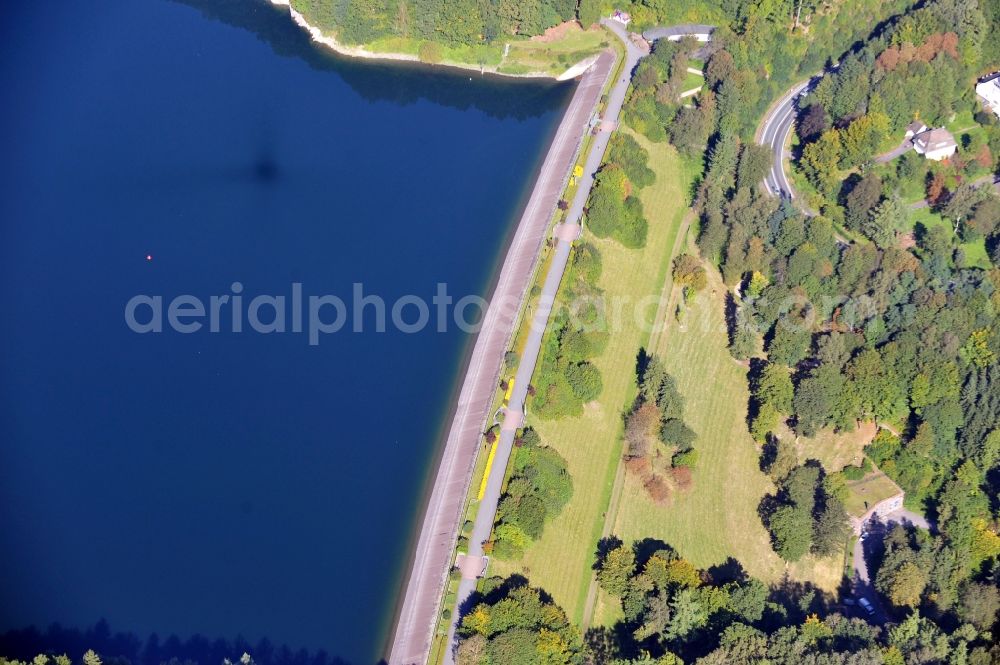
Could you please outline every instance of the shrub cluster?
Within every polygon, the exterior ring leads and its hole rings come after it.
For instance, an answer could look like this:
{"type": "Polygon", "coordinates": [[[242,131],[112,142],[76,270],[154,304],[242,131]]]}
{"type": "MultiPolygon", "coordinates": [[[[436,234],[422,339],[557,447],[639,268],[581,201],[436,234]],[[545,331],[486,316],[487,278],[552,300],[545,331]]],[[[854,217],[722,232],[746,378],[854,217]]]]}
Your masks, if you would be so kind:
{"type": "Polygon", "coordinates": [[[501,558],[514,558],[520,556],[527,545],[542,534],[546,521],[559,513],[572,496],[572,481],[566,469],[566,462],[558,452],[551,448],[543,445],[537,433],[531,428],[524,430],[518,440],[512,460],[512,470],[498,508],[493,547],[494,555],[501,558]]]}

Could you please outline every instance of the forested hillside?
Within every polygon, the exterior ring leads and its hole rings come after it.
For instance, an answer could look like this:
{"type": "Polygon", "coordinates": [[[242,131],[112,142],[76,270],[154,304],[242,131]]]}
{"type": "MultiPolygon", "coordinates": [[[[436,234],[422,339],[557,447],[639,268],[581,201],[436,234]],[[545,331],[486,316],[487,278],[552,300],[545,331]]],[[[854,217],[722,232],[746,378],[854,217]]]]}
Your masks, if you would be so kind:
{"type": "MultiPolygon", "coordinates": [[[[292,6],[313,23],[346,44],[362,44],[397,38],[452,47],[471,47],[480,59],[498,58],[503,44],[536,35],[564,21],[577,20],[585,29],[616,8],[632,13],[631,29],[638,32],[653,26],[693,22],[717,25],[716,41],[725,44],[735,67],[720,103],[740,107],[744,128],[751,128],[763,107],[797,77],[815,73],[852,43],[866,38],[881,21],[913,4],[908,0],[841,0],[837,2],[809,2],[793,0],[646,0],[614,2],[607,0],[292,0],[292,6]]],[[[1000,0],[984,0],[983,14],[987,23],[995,27],[1000,19],[1000,0]]],[[[1000,63],[1000,48],[991,43],[984,52],[985,61],[1000,63]]]]}
{"type": "MultiPolygon", "coordinates": [[[[832,204],[827,214],[836,221],[842,221],[837,209],[838,197],[846,199],[846,225],[886,244],[891,239],[894,228],[884,228],[887,221],[904,227],[899,212],[885,208],[875,224],[866,219],[867,205],[875,190],[898,191],[904,200],[921,191],[925,181],[934,181],[934,187],[955,189],[959,183],[993,172],[1000,150],[1000,129],[993,114],[980,111],[973,91],[977,74],[992,67],[989,24],[975,2],[929,3],[891,22],[859,48],[845,55],[836,71],[829,73],[803,101],[806,106],[798,124],[802,170],[826,201],[815,200],[818,205],[832,204]],[[877,166],[876,155],[900,144],[906,127],[916,121],[928,127],[947,127],[959,143],[959,154],[945,165],[932,165],[911,152],[887,166],[877,166]]],[[[933,195],[934,203],[943,198],[939,189],[933,195]]]]}
{"type": "MultiPolygon", "coordinates": [[[[553,663],[584,665],[729,665],[752,664],[795,665],[931,665],[936,664],[993,665],[1000,656],[1000,649],[988,637],[1000,598],[996,589],[981,585],[971,587],[956,603],[958,628],[947,628],[915,612],[894,625],[883,628],[837,612],[822,595],[793,582],[772,588],[749,576],[736,562],[701,571],[677,554],[668,544],[649,539],[633,543],[606,542],[594,566],[600,586],[619,604],[624,619],[613,629],[594,629],[583,636],[567,622],[566,615],[542,592],[528,586],[524,577],[486,579],[471,611],[463,618],[456,661],[459,665],[515,665],[553,663]]],[[[893,532],[893,558],[908,550],[908,537],[902,532],[893,532]]]]}
{"type": "Polygon", "coordinates": [[[293,0],[292,5],[317,26],[331,31],[345,43],[362,44],[387,36],[395,36],[429,40],[451,45],[467,45],[492,42],[499,38],[512,35],[537,35],[553,25],[576,17],[576,0],[519,0],[511,2],[499,2],[472,0],[293,0]]]}
{"type": "MultiPolygon", "coordinates": [[[[704,258],[718,265],[731,291],[730,339],[732,356],[747,363],[752,390],[750,429],[761,442],[784,443],[778,438],[798,435],[805,447],[821,431],[847,432],[872,419],[884,427],[864,452],[906,492],[908,505],[936,520],[938,534],[889,535],[877,573],[877,587],[900,620],[911,608],[940,622],[947,632],[962,622],[961,600],[995,584],[1000,544],[996,527],[1000,428],[997,387],[1000,376],[1000,272],[982,250],[997,245],[998,202],[990,187],[973,188],[971,178],[995,171],[1000,135],[991,114],[974,114],[974,75],[988,65],[992,50],[987,18],[974,0],[942,0],[927,2],[886,22],[867,39],[837,59],[842,63],[806,100],[799,124],[805,167],[822,193],[822,214],[808,216],[763,194],[758,184],[769,165],[769,155],[741,139],[739,122],[729,122],[719,103],[699,200],[702,225],[698,241],[704,258]],[[941,168],[906,159],[888,168],[871,163],[882,136],[902,138],[902,128],[916,116],[932,124],[959,123],[969,127],[956,158],[941,168]],[[948,176],[930,207],[913,207],[904,201],[908,170],[916,167],[931,184],[946,167],[948,176]],[[823,157],[831,162],[825,171],[817,166],[823,157]]],[[[818,543],[817,536],[835,525],[817,506],[837,506],[846,491],[839,473],[816,486],[816,467],[807,483],[801,468],[773,474],[783,478],[777,503],[763,502],[761,512],[779,554],[791,561],[818,543]]],[[[717,90],[737,76],[724,50],[709,59],[707,76],[717,90]],[[727,75],[712,75],[723,64],[727,75]]],[[[986,613],[992,627],[996,603],[986,613]]],[[[935,662],[909,656],[906,662],[935,662]]]]}

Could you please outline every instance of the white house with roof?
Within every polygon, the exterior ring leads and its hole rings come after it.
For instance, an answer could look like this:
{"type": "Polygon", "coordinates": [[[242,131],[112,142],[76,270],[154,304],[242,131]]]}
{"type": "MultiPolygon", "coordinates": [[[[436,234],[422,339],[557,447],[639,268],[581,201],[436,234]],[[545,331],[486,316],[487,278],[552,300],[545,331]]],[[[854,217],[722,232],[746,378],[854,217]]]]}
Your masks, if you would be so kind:
{"type": "Polygon", "coordinates": [[[936,161],[944,160],[954,155],[957,149],[957,143],[951,133],[942,127],[933,129],[927,129],[912,136],[912,141],[914,150],[928,159],[936,161]]]}
{"type": "Polygon", "coordinates": [[[615,9],[611,15],[611,19],[617,21],[626,26],[631,22],[631,17],[629,13],[621,10],[615,9]]]}
{"type": "Polygon", "coordinates": [[[1000,71],[986,77],[980,80],[976,87],[976,92],[985,107],[1000,117],[1000,71]]]}
{"type": "Polygon", "coordinates": [[[922,133],[928,129],[925,124],[918,120],[915,120],[906,126],[905,137],[907,139],[912,139],[916,135],[922,133]]]}

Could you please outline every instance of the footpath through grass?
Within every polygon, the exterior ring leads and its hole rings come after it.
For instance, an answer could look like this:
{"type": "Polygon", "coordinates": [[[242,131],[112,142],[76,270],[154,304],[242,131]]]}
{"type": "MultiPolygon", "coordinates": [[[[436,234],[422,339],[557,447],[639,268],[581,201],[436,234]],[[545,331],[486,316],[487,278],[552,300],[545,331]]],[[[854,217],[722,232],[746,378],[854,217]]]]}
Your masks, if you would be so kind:
{"type": "MultiPolygon", "coordinates": [[[[656,182],[640,192],[649,223],[648,243],[642,250],[629,250],[614,241],[596,239],[585,232],[585,240],[596,244],[602,255],[603,270],[600,282],[607,304],[623,303],[622,312],[602,355],[592,360],[601,372],[604,388],[598,399],[586,405],[581,416],[547,421],[531,417],[529,404],[529,423],[538,430],[544,442],[556,449],[566,458],[574,486],[574,496],[560,514],[547,525],[541,538],[530,546],[519,561],[492,561],[491,572],[501,574],[521,573],[551,594],[574,622],[580,622],[592,573],[591,568],[621,453],[622,414],[634,397],[635,361],[639,350],[646,342],[648,331],[634,318],[634,304],[642,297],[659,294],[668,272],[668,264],[677,230],[687,206],[688,185],[693,177],[671,145],[652,144],[637,135],[637,140],[650,152],[649,166],[656,172],[656,182]]],[[[655,315],[655,304],[645,316],[650,319],[655,315]]]]}

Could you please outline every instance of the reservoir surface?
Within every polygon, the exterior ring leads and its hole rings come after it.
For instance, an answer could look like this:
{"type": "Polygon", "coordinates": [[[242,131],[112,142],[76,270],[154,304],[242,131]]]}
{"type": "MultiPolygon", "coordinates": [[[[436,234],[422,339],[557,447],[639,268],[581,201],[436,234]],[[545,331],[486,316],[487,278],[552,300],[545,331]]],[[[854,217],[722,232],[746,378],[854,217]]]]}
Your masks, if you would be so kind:
{"type": "MultiPolygon", "coordinates": [[[[439,333],[436,318],[421,332],[379,331],[373,308],[310,345],[308,331],[293,332],[293,290],[301,289],[307,329],[309,296],[336,296],[351,307],[356,287],[391,304],[412,293],[429,303],[443,282],[452,298],[488,294],[491,278],[572,90],[572,84],[502,80],[473,73],[343,60],[314,47],[283,9],[260,1],[78,0],[11,5],[0,29],[0,147],[0,499],[0,631],[23,631],[3,642],[8,648],[57,622],[67,635],[101,622],[168,651],[194,637],[302,649],[359,664],[376,662],[389,629],[426,483],[470,336],[453,325],[439,333]],[[178,332],[168,324],[168,303],[184,294],[208,306],[212,296],[229,296],[216,331],[178,332]],[[248,324],[247,303],[258,295],[286,298],[285,332],[259,333],[248,324]],[[134,332],[126,322],[126,306],[135,296],[162,297],[163,332],[134,332]],[[232,324],[233,296],[243,297],[242,331],[232,324]]],[[[86,639],[106,641],[103,626],[86,639]]],[[[151,322],[151,306],[136,317],[151,322]]]]}

